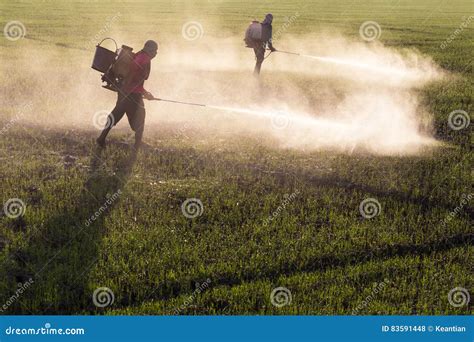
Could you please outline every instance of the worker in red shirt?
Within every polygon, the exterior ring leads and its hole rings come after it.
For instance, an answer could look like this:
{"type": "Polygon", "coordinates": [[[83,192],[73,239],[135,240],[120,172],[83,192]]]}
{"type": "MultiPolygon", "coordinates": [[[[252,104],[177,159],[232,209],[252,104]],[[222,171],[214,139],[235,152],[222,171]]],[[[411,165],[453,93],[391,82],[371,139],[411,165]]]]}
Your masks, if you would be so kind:
{"type": "Polygon", "coordinates": [[[152,94],[144,89],[144,81],[148,79],[151,68],[151,60],[157,55],[158,45],[155,41],[148,40],[145,44],[142,50],[135,55],[131,63],[129,73],[123,83],[118,89],[118,99],[115,107],[109,115],[105,128],[97,140],[97,144],[101,147],[105,147],[106,138],[112,127],[118,123],[122,118],[126,113],[131,128],[135,133],[135,149],[139,148],[141,144],[144,130],[145,116],[145,110],[143,98],[150,100],[154,98],[152,94]]]}

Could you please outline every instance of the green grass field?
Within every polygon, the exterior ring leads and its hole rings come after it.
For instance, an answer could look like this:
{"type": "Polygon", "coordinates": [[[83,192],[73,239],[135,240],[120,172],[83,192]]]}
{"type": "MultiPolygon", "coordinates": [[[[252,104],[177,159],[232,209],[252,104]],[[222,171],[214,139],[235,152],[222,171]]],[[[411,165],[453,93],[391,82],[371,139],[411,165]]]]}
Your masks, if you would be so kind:
{"type": "MultiPolygon", "coordinates": [[[[472,125],[456,132],[448,127],[448,114],[456,109],[472,113],[474,20],[443,49],[439,46],[474,13],[472,1],[246,1],[193,1],[93,2],[66,4],[60,1],[1,2],[0,9],[1,26],[12,20],[21,20],[28,32],[19,42],[0,38],[0,81],[2,108],[0,119],[0,200],[19,198],[27,205],[24,215],[14,218],[0,215],[0,309],[4,302],[3,314],[278,314],[473,314],[472,302],[458,307],[449,304],[449,291],[459,286],[473,293],[474,235],[472,225],[473,201],[462,201],[472,197],[472,125]],[[413,47],[452,74],[451,78],[433,82],[418,91],[423,105],[434,118],[433,135],[443,144],[416,156],[380,156],[363,153],[348,154],[322,150],[309,152],[271,147],[250,134],[244,138],[215,133],[203,139],[198,132],[190,131],[184,139],[174,126],[161,125],[146,134],[146,146],[136,155],[130,151],[128,129],[114,130],[106,153],[94,147],[98,130],[44,125],[40,122],[12,121],[23,99],[37,92],[45,93],[45,102],[53,112],[67,99],[44,88],[31,88],[32,80],[21,75],[26,71],[14,68],[15,62],[28,56],[34,68],[36,53],[28,55],[29,47],[54,54],[51,72],[66,73],[65,55],[73,61],[92,58],[92,51],[81,50],[104,25],[105,18],[119,12],[123,15],[117,24],[136,47],[150,35],[158,35],[165,44],[181,38],[181,25],[188,20],[201,20],[209,24],[206,34],[220,39],[219,26],[240,36],[252,16],[262,17],[269,10],[275,15],[274,30],[283,24],[277,18],[302,13],[288,29],[288,34],[296,35],[334,29],[351,38],[358,37],[361,23],[370,19],[382,25],[381,43],[396,48],[413,47]],[[199,198],[203,204],[202,215],[191,219],[182,214],[181,205],[188,198],[199,198]],[[362,200],[375,197],[381,206],[380,214],[367,220],[358,211],[362,200]],[[114,301],[102,309],[93,303],[93,292],[103,286],[113,291],[114,301]],[[291,303],[281,307],[271,304],[271,292],[279,286],[291,291],[291,303]],[[16,297],[19,288],[32,278],[32,284],[16,297]],[[89,224],[89,218],[107,203],[106,208],[89,224]]],[[[279,77],[298,78],[294,75],[265,74],[265,84],[279,77]]],[[[45,111],[37,113],[38,118],[49,116],[45,111]]],[[[97,92],[101,92],[97,75],[97,92]]]]}

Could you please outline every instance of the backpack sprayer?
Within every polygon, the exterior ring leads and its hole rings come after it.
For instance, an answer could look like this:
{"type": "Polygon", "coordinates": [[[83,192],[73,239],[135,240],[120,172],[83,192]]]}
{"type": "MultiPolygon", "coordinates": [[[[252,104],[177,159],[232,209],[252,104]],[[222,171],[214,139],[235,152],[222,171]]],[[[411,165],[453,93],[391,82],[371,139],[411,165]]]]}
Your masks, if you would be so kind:
{"type": "Polygon", "coordinates": [[[247,48],[254,48],[256,44],[257,43],[261,41],[262,41],[263,36],[262,35],[263,27],[262,29],[262,24],[255,20],[251,22],[245,33],[245,37],[244,39],[247,48]]]}
{"type": "Polygon", "coordinates": [[[119,49],[115,40],[111,38],[104,38],[96,47],[96,49],[92,64],[93,69],[103,73],[101,80],[106,83],[103,88],[114,91],[118,91],[123,82],[128,75],[130,68],[130,63],[132,62],[135,55],[133,52],[133,48],[124,45],[119,49]],[[100,45],[106,40],[112,40],[115,44],[115,52],[107,49],[100,45]]]}
{"type": "MultiPolygon", "coordinates": [[[[265,40],[263,36],[263,27],[261,23],[255,20],[253,20],[248,27],[245,33],[244,41],[246,45],[247,48],[256,48],[260,45],[261,46],[262,45],[264,40],[265,40]]],[[[274,51],[271,51],[264,59],[268,58],[271,54],[274,51]]]]}

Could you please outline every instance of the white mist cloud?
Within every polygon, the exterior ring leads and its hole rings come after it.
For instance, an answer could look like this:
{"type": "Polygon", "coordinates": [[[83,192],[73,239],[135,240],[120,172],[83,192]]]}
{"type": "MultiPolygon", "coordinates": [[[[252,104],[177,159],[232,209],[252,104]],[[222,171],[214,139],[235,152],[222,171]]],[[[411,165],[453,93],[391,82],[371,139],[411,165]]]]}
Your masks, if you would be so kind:
{"type": "MultiPolygon", "coordinates": [[[[260,139],[279,142],[279,146],[309,150],[320,149],[333,149],[341,151],[363,150],[379,154],[400,154],[416,152],[420,148],[434,143],[425,126],[426,118],[429,114],[420,106],[416,90],[443,75],[431,59],[412,50],[401,51],[381,45],[350,41],[346,38],[332,34],[322,34],[318,36],[284,36],[279,39],[277,48],[298,52],[317,57],[308,58],[275,53],[264,62],[260,83],[252,77],[254,62],[253,50],[244,48],[241,36],[219,39],[205,35],[197,41],[189,41],[178,37],[161,42],[159,54],[153,62],[152,73],[145,87],[159,97],[236,108],[234,113],[222,109],[210,108],[203,109],[155,102],[147,103],[147,129],[145,135],[153,135],[153,126],[165,123],[175,126],[177,131],[184,125],[206,132],[217,131],[227,134],[253,134],[260,139]]],[[[113,108],[116,95],[100,88],[100,74],[88,68],[94,53],[52,46],[47,52],[40,42],[29,41],[18,53],[18,58],[10,63],[2,80],[5,88],[2,101],[15,109],[26,95],[34,105],[35,112],[31,119],[39,119],[42,124],[83,126],[93,129],[92,118],[95,112],[113,108]]],[[[136,42],[136,38],[120,31],[120,25],[114,25],[109,33],[121,43],[136,42]]],[[[119,125],[127,126],[125,121],[119,125]]]]}

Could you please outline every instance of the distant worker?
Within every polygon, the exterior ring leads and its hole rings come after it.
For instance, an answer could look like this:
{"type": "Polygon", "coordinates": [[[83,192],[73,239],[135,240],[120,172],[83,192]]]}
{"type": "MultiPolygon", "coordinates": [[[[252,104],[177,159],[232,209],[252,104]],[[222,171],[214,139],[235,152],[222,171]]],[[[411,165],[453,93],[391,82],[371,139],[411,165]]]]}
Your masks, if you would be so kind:
{"type": "Polygon", "coordinates": [[[263,22],[259,23],[255,21],[251,24],[247,30],[245,40],[247,47],[253,48],[255,55],[256,59],[256,63],[254,71],[254,75],[257,76],[260,74],[262,64],[265,58],[265,53],[267,46],[272,53],[276,51],[272,44],[272,28],[273,14],[267,14],[263,22]]]}
{"type": "Polygon", "coordinates": [[[115,107],[109,115],[106,126],[97,140],[97,144],[101,147],[105,147],[106,138],[112,127],[116,125],[126,113],[131,128],[135,133],[135,149],[139,148],[142,142],[145,120],[145,109],[143,99],[151,100],[155,97],[149,92],[144,89],[144,81],[148,79],[151,68],[151,60],[157,55],[158,45],[154,40],[148,40],[145,44],[142,50],[137,53],[133,56],[133,60],[129,64],[127,77],[123,80],[122,84],[117,87],[118,97],[115,107]]]}

